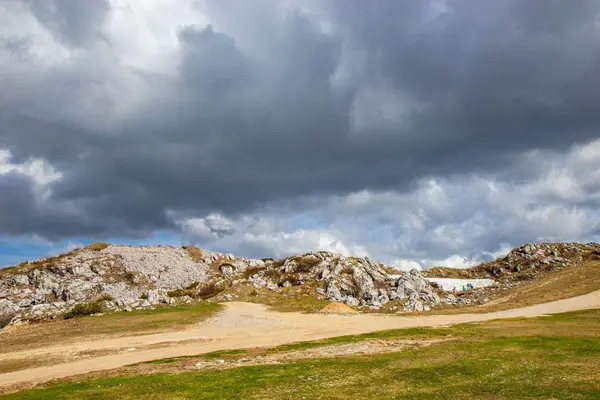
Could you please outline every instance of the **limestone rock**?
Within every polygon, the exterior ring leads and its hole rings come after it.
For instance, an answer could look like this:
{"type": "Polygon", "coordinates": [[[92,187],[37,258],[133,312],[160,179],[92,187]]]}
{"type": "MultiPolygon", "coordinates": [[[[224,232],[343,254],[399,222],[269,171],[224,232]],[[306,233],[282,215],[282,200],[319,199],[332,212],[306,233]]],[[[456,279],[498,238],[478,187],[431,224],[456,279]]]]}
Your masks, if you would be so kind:
{"type": "Polygon", "coordinates": [[[12,279],[13,284],[18,285],[29,285],[30,281],[28,276],[23,274],[21,274],[14,276],[12,279]]]}
{"type": "Polygon", "coordinates": [[[2,328],[9,324],[19,310],[19,307],[9,300],[3,299],[0,302],[0,328],[2,328]]]}

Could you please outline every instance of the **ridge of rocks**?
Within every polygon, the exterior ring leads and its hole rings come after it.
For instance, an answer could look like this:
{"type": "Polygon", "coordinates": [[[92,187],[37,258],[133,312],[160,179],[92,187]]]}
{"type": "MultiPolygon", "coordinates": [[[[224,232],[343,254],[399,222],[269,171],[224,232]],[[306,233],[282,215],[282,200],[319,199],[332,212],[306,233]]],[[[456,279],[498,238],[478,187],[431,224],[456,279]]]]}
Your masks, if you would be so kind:
{"type": "Polygon", "coordinates": [[[21,322],[49,319],[60,317],[79,303],[98,302],[108,311],[120,311],[190,302],[196,299],[228,300],[230,295],[218,296],[223,290],[234,291],[238,287],[249,286],[253,288],[278,293],[293,286],[310,286],[312,295],[359,309],[376,310],[390,302],[403,312],[425,311],[440,304],[449,305],[460,303],[462,299],[442,291],[426,279],[432,277],[467,278],[490,278],[508,287],[526,279],[534,279],[539,272],[579,265],[583,253],[600,255],[600,245],[592,243],[583,245],[574,243],[530,244],[514,249],[505,257],[467,269],[434,268],[426,271],[412,270],[404,273],[367,258],[347,257],[324,251],[307,253],[279,260],[265,259],[259,260],[203,250],[190,246],[179,248],[168,246],[139,246],[96,244],[61,255],[28,262],[10,268],[0,269],[0,327],[21,322]]]}

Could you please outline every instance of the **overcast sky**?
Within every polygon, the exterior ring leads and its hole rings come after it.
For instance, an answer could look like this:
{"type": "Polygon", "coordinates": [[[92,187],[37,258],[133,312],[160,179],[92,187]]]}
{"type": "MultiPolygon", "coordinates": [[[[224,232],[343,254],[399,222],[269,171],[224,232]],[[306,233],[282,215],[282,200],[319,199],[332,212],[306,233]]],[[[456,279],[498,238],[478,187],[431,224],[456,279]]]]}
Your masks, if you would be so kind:
{"type": "Polygon", "coordinates": [[[285,0],[3,0],[0,4],[0,266],[56,253],[96,240],[137,244],[194,244],[207,249],[254,257],[275,257],[321,249],[371,258],[402,268],[439,265],[464,267],[505,253],[507,249],[531,241],[599,241],[600,232],[600,1],[579,0],[437,0],[433,1],[285,0]]]}

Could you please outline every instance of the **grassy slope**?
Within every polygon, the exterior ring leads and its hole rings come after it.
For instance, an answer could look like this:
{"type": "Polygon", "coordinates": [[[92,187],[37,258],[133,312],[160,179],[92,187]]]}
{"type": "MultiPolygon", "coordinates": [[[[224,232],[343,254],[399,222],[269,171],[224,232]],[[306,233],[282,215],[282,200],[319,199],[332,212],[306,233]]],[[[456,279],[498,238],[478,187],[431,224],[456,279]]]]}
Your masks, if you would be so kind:
{"type": "Polygon", "coordinates": [[[295,286],[288,288],[278,288],[276,292],[264,288],[258,289],[251,286],[244,285],[234,286],[223,293],[235,293],[235,301],[242,301],[263,304],[276,311],[283,312],[317,312],[331,302],[326,299],[318,299],[316,289],[323,286],[323,282],[308,282],[301,286],[295,286]]]}
{"type": "Polygon", "coordinates": [[[128,313],[124,312],[112,313],[101,316],[93,316],[28,325],[0,335],[0,348],[4,350],[17,351],[50,345],[54,345],[95,338],[154,333],[175,330],[194,324],[213,315],[221,309],[221,305],[208,302],[201,302],[191,305],[159,308],[133,311],[128,313]]]}
{"type": "MultiPolygon", "coordinates": [[[[540,398],[549,399],[597,399],[600,389],[600,309],[528,320],[524,319],[496,321],[438,329],[416,329],[389,331],[279,347],[268,351],[282,351],[352,341],[416,337],[427,338],[448,338],[452,340],[430,346],[381,355],[353,356],[305,360],[284,364],[235,368],[224,370],[112,378],[60,384],[46,388],[8,395],[5,399],[216,399],[295,399],[300,398],[323,399],[351,399],[358,398],[383,399],[459,399],[463,398],[500,399],[540,398]]],[[[242,357],[244,350],[206,356],[242,357]]]]}
{"type": "Polygon", "coordinates": [[[553,271],[513,289],[504,290],[489,296],[491,302],[480,306],[464,307],[433,310],[434,313],[452,314],[470,312],[488,312],[499,311],[522,307],[559,300],[586,294],[600,289],[600,261],[592,259],[586,259],[581,266],[567,268],[559,271],[553,271]]]}

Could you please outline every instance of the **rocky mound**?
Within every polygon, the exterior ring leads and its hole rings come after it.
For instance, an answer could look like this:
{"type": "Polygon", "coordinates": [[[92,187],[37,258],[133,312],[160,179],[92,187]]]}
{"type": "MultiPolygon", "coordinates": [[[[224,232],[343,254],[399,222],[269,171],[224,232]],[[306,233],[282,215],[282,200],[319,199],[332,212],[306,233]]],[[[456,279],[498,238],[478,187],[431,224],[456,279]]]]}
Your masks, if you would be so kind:
{"type": "Polygon", "coordinates": [[[161,304],[173,304],[201,299],[228,300],[217,295],[225,290],[242,286],[272,290],[279,294],[279,289],[314,284],[315,290],[312,295],[343,303],[349,306],[376,309],[391,301],[399,303],[404,311],[417,311],[426,310],[440,301],[432,286],[416,271],[404,274],[366,258],[345,257],[327,252],[310,253],[281,260],[258,260],[241,258],[231,255],[211,252],[192,247],[177,248],[166,246],[141,247],[103,244],[99,243],[56,257],[51,257],[21,264],[17,266],[0,270],[0,326],[25,320],[38,320],[60,317],[79,303],[98,302],[108,311],[127,310],[151,307],[161,304]]]}
{"type": "Polygon", "coordinates": [[[202,300],[225,301],[239,298],[238,294],[243,292],[258,296],[270,293],[283,303],[293,295],[332,301],[361,310],[412,311],[426,311],[441,304],[445,306],[486,300],[486,288],[477,288],[473,291],[481,294],[480,299],[446,293],[426,278],[480,278],[491,279],[507,288],[535,278],[541,273],[578,265],[584,257],[600,257],[600,244],[527,244],[511,251],[506,257],[468,269],[437,268],[422,272],[416,270],[401,272],[366,258],[346,257],[328,252],[314,252],[278,260],[267,259],[259,260],[236,257],[229,254],[215,253],[188,246],[181,248],[165,246],[136,247],[98,243],[57,257],[51,257],[0,270],[0,327],[24,320],[39,320],[60,317],[80,303],[98,302],[106,311],[130,310],[202,300]]]}
{"type": "Polygon", "coordinates": [[[542,243],[538,244],[528,243],[509,252],[506,256],[493,261],[484,263],[475,267],[464,269],[437,267],[423,272],[424,276],[432,278],[444,278],[471,279],[475,278],[492,279],[506,283],[535,279],[539,274],[563,269],[580,265],[585,257],[591,257],[600,256],[600,244],[594,243],[583,244],[575,243],[542,243]]]}
{"type": "Polygon", "coordinates": [[[432,305],[440,303],[440,299],[429,282],[416,270],[404,273],[374,262],[368,258],[345,257],[329,252],[315,252],[276,261],[272,260],[267,261],[261,266],[244,270],[228,269],[226,274],[234,279],[232,284],[239,284],[238,276],[247,276],[247,282],[256,288],[267,288],[275,291],[278,287],[289,287],[310,282],[318,282],[316,293],[332,301],[343,303],[352,307],[378,309],[392,300],[397,300],[404,311],[425,311],[432,305]]]}
{"type": "Polygon", "coordinates": [[[351,314],[358,313],[356,310],[342,303],[334,302],[332,302],[319,311],[322,313],[331,314],[351,314]]]}

